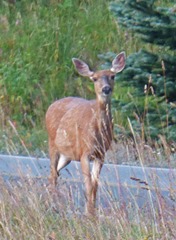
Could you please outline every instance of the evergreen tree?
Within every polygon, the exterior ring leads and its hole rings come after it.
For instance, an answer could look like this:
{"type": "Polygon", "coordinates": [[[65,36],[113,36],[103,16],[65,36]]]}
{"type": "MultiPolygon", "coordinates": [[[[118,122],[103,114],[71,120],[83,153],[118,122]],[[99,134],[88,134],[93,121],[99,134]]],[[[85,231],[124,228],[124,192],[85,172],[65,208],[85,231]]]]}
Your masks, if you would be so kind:
{"type": "Polygon", "coordinates": [[[137,34],[143,41],[154,45],[154,46],[158,45],[162,50],[160,53],[153,50],[153,53],[142,50],[129,56],[128,55],[126,67],[122,73],[115,78],[124,85],[132,86],[135,90],[133,93],[133,100],[137,97],[139,101],[121,102],[119,105],[122,112],[129,116],[136,115],[139,117],[138,121],[134,120],[135,127],[143,123],[146,127],[145,131],[150,133],[150,136],[156,137],[160,134],[164,134],[167,138],[176,140],[176,58],[176,9],[172,8],[160,7],[155,6],[155,0],[122,0],[118,2],[111,3],[110,8],[117,19],[118,24],[132,32],[137,34]]]}

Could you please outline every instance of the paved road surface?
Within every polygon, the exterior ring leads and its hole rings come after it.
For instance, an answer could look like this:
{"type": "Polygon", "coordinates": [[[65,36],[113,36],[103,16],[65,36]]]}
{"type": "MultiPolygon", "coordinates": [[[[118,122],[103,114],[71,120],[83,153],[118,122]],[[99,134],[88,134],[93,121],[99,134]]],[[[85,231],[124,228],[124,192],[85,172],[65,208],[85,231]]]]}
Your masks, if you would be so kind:
{"type": "MultiPolygon", "coordinates": [[[[113,202],[138,205],[140,207],[157,204],[158,200],[162,198],[163,201],[176,209],[176,169],[151,168],[147,168],[132,166],[104,164],[100,177],[100,184],[98,196],[98,203],[102,204],[103,207],[106,207],[113,202]]],[[[24,157],[0,155],[0,175],[6,182],[13,178],[13,179],[21,177],[36,178],[40,181],[41,180],[47,181],[49,174],[49,160],[44,158],[37,159],[30,157],[24,157]]],[[[82,204],[83,199],[81,196],[84,191],[82,175],[81,174],[79,162],[74,162],[74,161],[61,171],[61,177],[72,191],[75,205],[78,207],[82,204]]]]}

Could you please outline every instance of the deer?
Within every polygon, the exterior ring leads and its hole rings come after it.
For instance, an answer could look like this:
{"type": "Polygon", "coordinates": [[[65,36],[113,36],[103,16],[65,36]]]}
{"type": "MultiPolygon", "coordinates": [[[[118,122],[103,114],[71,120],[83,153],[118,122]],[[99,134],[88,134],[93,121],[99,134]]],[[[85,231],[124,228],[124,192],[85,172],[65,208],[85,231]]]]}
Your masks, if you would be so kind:
{"type": "Polygon", "coordinates": [[[79,75],[89,78],[93,83],[96,96],[95,100],[89,100],[79,97],[67,97],[57,100],[50,105],[46,113],[46,127],[48,134],[48,138],[50,162],[50,175],[49,179],[52,186],[56,187],[58,175],[60,177],[60,171],[72,161],[80,161],[81,168],[85,186],[86,208],[86,213],[91,215],[95,214],[97,188],[98,188],[99,177],[104,161],[105,154],[109,149],[113,139],[113,120],[111,112],[111,98],[114,87],[114,83],[115,75],[123,70],[125,66],[125,52],[121,52],[113,59],[111,68],[106,70],[92,71],[86,63],[77,58],[73,58],[72,61],[79,75]],[[92,162],[92,168],[91,170],[90,163],[92,162]]]}

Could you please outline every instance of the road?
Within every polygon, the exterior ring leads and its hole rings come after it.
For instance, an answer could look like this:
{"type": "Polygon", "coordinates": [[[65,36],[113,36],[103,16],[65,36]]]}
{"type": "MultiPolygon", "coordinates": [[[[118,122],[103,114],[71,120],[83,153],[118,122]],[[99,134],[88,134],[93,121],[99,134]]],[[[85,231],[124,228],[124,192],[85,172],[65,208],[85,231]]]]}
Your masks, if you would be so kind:
{"type": "MultiPolygon", "coordinates": [[[[97,204],[101,204],[104,207],[108,207],[108,205],[115,202],[121,204],[132,204],[141,208],[148,206],[152,207],[156,204],[160,204],[160,199],[176,209],[176,169],[153,168],[110,164],[104,164],[101,172],[97,204]]],[[[47,181],[49,174],[50,166],[49,159],[43,158],[38,158],[4,155],[0,155],[0,175],[7,183],[10,179],[21,178],[29,178],[47,181]]],[[[82,205],[83,198],[81,197],[84,192],[83,180],[80,168],[80,163],[72,161],[66,168],[61,171],[61,178],[72,191],[73,199],[76,207],[82,205]]]]}

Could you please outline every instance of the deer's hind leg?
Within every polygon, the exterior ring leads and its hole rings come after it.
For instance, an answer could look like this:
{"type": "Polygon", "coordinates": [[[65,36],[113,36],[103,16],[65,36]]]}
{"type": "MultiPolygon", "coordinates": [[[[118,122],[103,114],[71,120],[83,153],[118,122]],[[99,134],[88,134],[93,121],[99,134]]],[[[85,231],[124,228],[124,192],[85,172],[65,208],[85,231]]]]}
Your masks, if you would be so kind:
{"type": "Polygon", "coordinates": [[[54,186],[56,186],[57,182],[57,176],[58,178],[57,169],[59,159],[59,155],[60,155],[54,143],[55,142],[49,139],[49,147],[50,163],[50,175],[49,179],[50,183],[54,186]]]}

